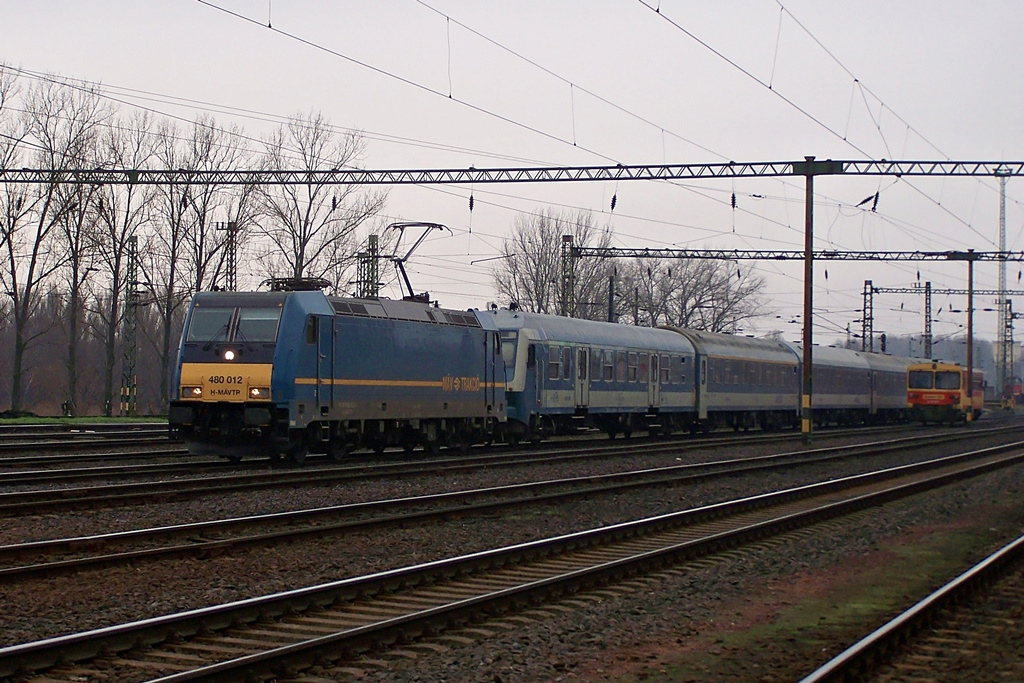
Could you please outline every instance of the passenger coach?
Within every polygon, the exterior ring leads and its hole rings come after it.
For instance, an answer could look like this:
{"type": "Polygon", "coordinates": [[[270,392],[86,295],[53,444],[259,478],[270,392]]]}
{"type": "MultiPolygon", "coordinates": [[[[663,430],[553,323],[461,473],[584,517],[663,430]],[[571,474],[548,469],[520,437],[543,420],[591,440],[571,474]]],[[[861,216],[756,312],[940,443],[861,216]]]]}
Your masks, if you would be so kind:
{"type": "Polygon", "coordinates": [[[764,428],[771,429],[792,426],[799,423],[800,376],[797,355],[784,342],[671,327],[667,328],[690,340],[696,350],[698,367],[696,392],[697,414],[704,429],[726,426],[736,429],[764,428]]]}
{"type": "Polygon", "coordinates": [[[686,337],[666,330],[578,319],[514,310],[476,311],[478,317],[499,330],[505,367],[510,440],[526,439],[538,440],[550,434],[569,433],[579,427],[593,426],[613,437],[643,430],[664,433],[694,426],[694,347],[686,337]]]}

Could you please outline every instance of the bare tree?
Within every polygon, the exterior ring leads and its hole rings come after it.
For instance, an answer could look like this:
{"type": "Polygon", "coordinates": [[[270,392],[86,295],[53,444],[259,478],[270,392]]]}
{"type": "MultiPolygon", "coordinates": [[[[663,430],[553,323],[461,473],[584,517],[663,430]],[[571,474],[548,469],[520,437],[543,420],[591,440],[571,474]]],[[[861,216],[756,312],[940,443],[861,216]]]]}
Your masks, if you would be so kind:
{"type": "MultiPolygon", "coordinates": [[[[103,116],[98,96],[90,89],[70,88],[52,79],[39,81],[29,89],[24,103],[23,126],[15,137],[24,145],[31,139],[33,164],[54,171],[52,179],[36,185],[14,188],[5,184],[5,216],[3,243],[4,268],[0,276],[12,301],[12,314],[14,325],[11,401],[12,410],[21,410],[25,352],[34,340],[46,331],[45,325],[30,329],[29,325],[42,303],[41,288],[48,278],[68,260],[67,252],[56,244],[54,231],[77,206],[69,193],[61,191],[60,171],[74,167],[82,161],[92,143],[103,116]]],[[[9,150],[9,154],[18,155],[17,150],[9,150]]]]}
{"type": "Polygon", "coordinates": [[[61,217],[58,241],[66,251],[67,259],[62,271],[63,289],[67,293],[61,315],[66,344],[65,366],[67,379],[67,396],[63,407],[65,413],[72,416],[78,414],[79,396],[79,359],[86,329],[85,323],[87,283],[94,272],[98,272],[96,247],[98,243],[96,231],[97,216],[95,210],[95,197],[99,187],[88,184],[76,184],[61,187],[62,202],[68,209],[61,217]]]}
{"type": "MultiPolygon", "coordinates": [[[[151,340],[164,367],[169,368],[187,301],[192,293],[212,287],[225,276],[226,245],[229,237],[226,228],[232,229],[235,244],[242,242],[252,222],[254,186],[243,186],[238,191],[199,181],[158,187],[154,210],[161,226],[153,232],[152,248],[145,251],[148,256],[141,265],[152,287],[155,316],[159,322],[157,338],[151,340]],[[219,213],[229,220],[217,222],[213,220],[219,213]]],[[[162,167],[182,170],[187,179],[189,171],[221,171],[245,166],[250,155],[238,128],[220,128],[210,116],[200,116],[183,135],[174,123],[162,122],[157,129],[155,156],[162,167]]],[[[164,371],[161,380],[161,397],[168,394],[167,375],[164,371]]]]}
{"type": "MultiPolygon", "coordinates": [[[[609,247],[613,235],[609,227],[602,229],[594,226],[592,213],[588,211],[562,212],[551,208],[540,212],[516,215],[512,237],[502,242],[501,257],[491,271],[495,286],[500,295],[508,302],[534,312],[564,314],[561,308],[560,287],[562,268],[561,252],[563,235],[571,235],[576,246],[609,247]]],[[[591,319],[606,319],[607,277],[611,270],[608,263],[595,259],[577,261],[574,279],[576,316],[591,319]]]]}
{"type": "MultiPolygon", "coordinates": [[[[325,277],[354,263],[354,237],[359,226],[382,210],[386,200],[386,192],[365,191],[351,185],[333,186],[316,180],[300,185],[267,185],[260,189],[262,211],[255,232],[266,240],[266,247],[257,255],[268,275],[279,277],[325,277]]],[[[289,168],[310,171],[356,167],[366,147],[362,136],[355,132],[337,133],[321,113],[298,114],[276,130],[265,142],[265,166],[271,169],[289,168]]]]}
{"type": "Polygon", "coordinates": [[[764,287],[764,278],[751,271],[745,273],[730,261],[693,259],[660,260],[651,258],[634,260],[626,270],[624,291],[620,304],[627,318],[636,324],[653,326],[668,324],[695,329],[732,333],[737,332],[745,321],[765,314],[764,301],[758,296],[764,287]]]}
{"type": "MultiPolygon", "coordinates": [[[[126,313],[135,313],[125,309],[128,296],[140,283],[127,281],[127,261],[131,239],[150,221],[155,191],[152,187],[129,184],[101,187],[96,199],[99,241],[96,247],[109,279],[109,291],[97,296],[98,304],[97,311],[101,326],[98,333],[104,341],[104,412],[109,415],[114,401],[114,378],[117,365],[118,335],[126,313]]],[[[153,157],[155,144],[152,121],[147,112],[117,121],[107,129],[101,139],[101,151],[107,163],[115,168],[138,169],[147,167],[153,157]]]]}

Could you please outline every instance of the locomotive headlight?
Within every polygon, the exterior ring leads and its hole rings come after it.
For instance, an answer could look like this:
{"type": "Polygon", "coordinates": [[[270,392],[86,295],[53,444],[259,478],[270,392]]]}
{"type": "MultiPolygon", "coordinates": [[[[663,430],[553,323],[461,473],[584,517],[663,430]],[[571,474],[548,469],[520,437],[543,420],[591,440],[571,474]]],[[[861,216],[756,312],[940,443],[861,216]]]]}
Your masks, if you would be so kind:
{"type": "Polygon", "coordinates": [[[251,387],[249,390],[249,397],[253,399],[270,399],[270,391],[269,387],[251,387]]]}
{"type": "Polygon", "coordinates": [[[203,394],[203,388],[200,386],[181,386],[181,397],[185,399],[193,398],[192,399],[202,398],[203,394]]]}
{"type": "Polygon", "coordinates": [[[235,352],[229,349],[224,352],[223,357],[225,361],[231,361],[235,359],[235,352]]]}

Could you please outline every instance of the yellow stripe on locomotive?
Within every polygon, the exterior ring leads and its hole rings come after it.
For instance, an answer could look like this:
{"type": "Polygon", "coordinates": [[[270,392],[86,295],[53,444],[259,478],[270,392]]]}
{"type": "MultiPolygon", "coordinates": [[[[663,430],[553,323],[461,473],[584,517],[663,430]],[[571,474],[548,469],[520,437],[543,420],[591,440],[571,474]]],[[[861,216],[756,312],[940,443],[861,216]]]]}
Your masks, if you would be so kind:
{"type": "Polygon", "coordinates": [[[247,402],[269,402],[271,397],[270,391],[272,370],[271,364],[184,363],[181,367],[179,397],[183,401],[218,402],[242,403],[247,402]]]}

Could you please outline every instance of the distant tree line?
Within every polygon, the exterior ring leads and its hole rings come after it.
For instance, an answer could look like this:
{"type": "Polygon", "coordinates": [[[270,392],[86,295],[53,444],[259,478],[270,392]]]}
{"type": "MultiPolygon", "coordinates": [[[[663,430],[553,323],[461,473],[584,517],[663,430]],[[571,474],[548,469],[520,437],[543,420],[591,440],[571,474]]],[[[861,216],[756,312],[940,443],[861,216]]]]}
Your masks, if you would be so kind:
{"type": "MultiPolygon", "coordinates": [[[[34,184],[0,183],[0,396],[0,406],[46,413],[98,414],[118,409],[125,315],[138,315],[138,404],[140,413],[161,413],[167,401],[167,369],[173,360],[187,303],[194,292],[226,286],[230,232],[241,278],[314,277],[347,283],[355,264],[359,228],[383,210],[387,192],[309,183],[297,186],[218,186],[196,182],[159,186],[69,184],[56,181],[34,184]],[[138,278],[127,282],[127,262],[132,242],[138,245],[138,278]]],[[[358,167],[365,148],[360,133],[339,131],[317,112],[296,115],[262,139],[250,138],[236,125],[223,126],[206,114],[187,124],[139,110],[123,114],[93,86],[20,72],[0,64],[0,169],[135,169],[216,170],[270,168],[309,170],[358,167]]]]}
{"type": "MultiPolygon", "coordinates": [[[[658,259],[607,259],[583,258],[576,261],[573,276],[575,297],[571,304],[575,317],[645,326],[671,325],[727,333],[741,332],[744,323],[768,313],[761,295],[765,285],[764,278],[751,269],[742,270],[734,262],[718,260],[658,259]]],[[[598,228],[591,212],[546,209],[517,215],[509,238],[504,241],[500,257],[492,269],[494,286],[506,302],[514,302],[523,309],[535,312],[565,315],[561,293],[563,236],[570,236],[575,246],[606,248],[612,245],[614,234],[610,227],[598,228]]]]}

